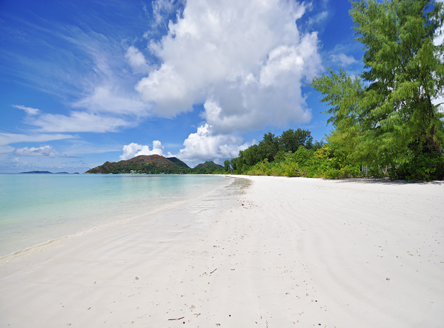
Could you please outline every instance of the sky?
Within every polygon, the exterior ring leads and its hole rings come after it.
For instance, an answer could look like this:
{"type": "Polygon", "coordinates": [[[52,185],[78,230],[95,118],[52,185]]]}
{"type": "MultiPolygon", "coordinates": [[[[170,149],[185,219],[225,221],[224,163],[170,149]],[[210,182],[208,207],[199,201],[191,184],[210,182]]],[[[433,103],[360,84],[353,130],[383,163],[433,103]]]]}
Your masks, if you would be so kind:
{"type": "Polygon", "coordinates": [[[344,0],[316,0],[303,2],[294,0],[120,0],[84,0],[68,1],[0,0],[0,173],[38,170],[82,172],[108,161],[118,161],[140,155],[155,154],[178,157],[192,167],[209,159],[221,164],[226,159],[238,156],[239,151],[261,140],[264,134],[270,132],[279,135],[286,129],[310,129],[315,140],[322,140],[332,129],[327,123],[326,105],[320,102],[322,95],[309,86],[313,78],[326,72],[327,67],[336,69],[340,66],[353,76],[362,72],[362,45],[354,40],[353,23],[349,15],[351,4],[344,0]]]}

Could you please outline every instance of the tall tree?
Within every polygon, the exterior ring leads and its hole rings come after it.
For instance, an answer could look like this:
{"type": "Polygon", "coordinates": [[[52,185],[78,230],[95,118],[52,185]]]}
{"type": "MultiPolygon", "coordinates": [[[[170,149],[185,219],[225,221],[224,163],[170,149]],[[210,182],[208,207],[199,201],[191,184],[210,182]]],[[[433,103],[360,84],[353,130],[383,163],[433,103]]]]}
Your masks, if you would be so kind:
{"type": "Polygon", "coordinates": [[[225,160],[224,163],[224,169],[225,171],[229,171],[231,168],[231,164],[230,160],[225,160]]]}
{"type": "Polygon", "coordinates": [[[257,151],[258,151],[260,160],[267,159],[268,159],[269,162],[273,161],[275,156],[279,150],[279,138],[274,135],[272,132],[264,134],[263,140],[259,142],[258,148],[257,151]]]}
{"type": "Polygon", "coordinates": [[[337,128],[330,140],[347,148],[356,161],[393,165],[405,159],[408,154],[416,156],[426,152],[437,152],[441,157],[444,140],[443,114],[433,100],[443,95],[444,77],[444,44],[434,45],[433,40],[442,25],[444,18],[443,5],[432,0],[394,0],[388,1],[362,0],[352,2],[351,16],[354,22],[358,41],[363,44],[365,71],[361,74],[362,79],[353,80],[342,71],[337,74],[330,70],[330,76],[324,75],[314,80],[312,86],[324,94],[323,101],[329,102],[333,107],[327,112],[333,113],[332,121],[337,128]]]}
{"type": "Polygon", "coordinates": [[[298,150],[299,146],[304,146],[308,149],[312,148],[313,142],[313,138],[310,131],[298,128],[297,130],[290,129],[283,132],[279,140],[281,150],[288,152],[288,151],[295,152],[298,150]]]}

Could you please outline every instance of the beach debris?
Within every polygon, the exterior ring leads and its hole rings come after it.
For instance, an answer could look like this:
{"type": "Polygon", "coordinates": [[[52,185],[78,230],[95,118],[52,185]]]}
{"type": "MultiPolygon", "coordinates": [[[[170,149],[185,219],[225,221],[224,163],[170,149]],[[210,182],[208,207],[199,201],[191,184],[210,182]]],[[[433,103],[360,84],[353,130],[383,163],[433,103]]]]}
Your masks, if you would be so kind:
{"type": "Polygon", "coordinates": [[[220,323],[216,323],[216,326],[221,326],[221,324],[220,323]]]}
{"type": "Polygon", "coordinates": [[[90,307],[86,310],[90,310],[92,308],[90,307]]]}
{"type": "Polygon", "coordinates": [[[135,280],[139,280],[139,278],[137,277],[135,277],[135,280]]]}
{"type": "Polygon", "coordinates": [[[183,317],[179,317],[181,318],[174,318],[168,319],[168,321],[172,321],[181,320],[185,318],[183,317]]]}
{"type": "Polygon", "coordinates": [[[390,278],[386,278],[387,281],[390,281],[390,278]]]}
{"type": "Polygon", "coordinates": [[[210,274],[214,273],[217,269],[218,268],[214,269],[214,270],[210,272],[210,274]]]}

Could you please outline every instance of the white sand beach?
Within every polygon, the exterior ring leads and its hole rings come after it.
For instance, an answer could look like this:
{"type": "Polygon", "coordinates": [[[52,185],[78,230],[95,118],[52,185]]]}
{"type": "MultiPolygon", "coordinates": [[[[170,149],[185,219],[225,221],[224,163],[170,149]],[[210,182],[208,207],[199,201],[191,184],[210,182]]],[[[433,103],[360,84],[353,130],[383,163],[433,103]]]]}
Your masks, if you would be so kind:
{"type": "Polygon", "coordinates": [[[331,180],[271,177],[240,177],[237,182],[199,199],[48,244],[14,256],[2,257],[0,265],[0,327],[271,327],[372,327],[444,327],[444,182],[412,183],[360,180],[331,180]]]}

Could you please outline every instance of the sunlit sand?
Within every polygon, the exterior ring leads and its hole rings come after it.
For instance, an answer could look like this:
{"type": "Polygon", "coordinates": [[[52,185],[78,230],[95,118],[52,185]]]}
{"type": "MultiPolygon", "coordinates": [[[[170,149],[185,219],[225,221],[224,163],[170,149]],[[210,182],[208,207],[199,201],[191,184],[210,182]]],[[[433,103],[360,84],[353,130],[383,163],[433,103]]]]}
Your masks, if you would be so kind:
{"type": "Polygon", "coordinates": [[[25,327],[188,327],[440,327],[444,321],[444,237],[444,186],[442,182],[410,184],[386,181],[352,180],[328,180],[297,178],[257,177],[241,177],[237,182],[202,198],[161,210],[152,214],[71,237],[14,256],[4,257],[0,266],[0,327],[25,327]]]}

